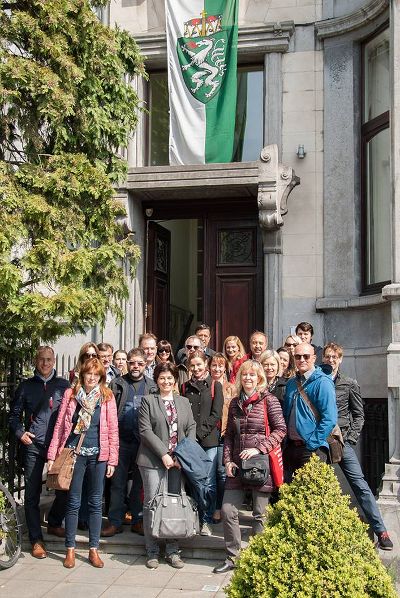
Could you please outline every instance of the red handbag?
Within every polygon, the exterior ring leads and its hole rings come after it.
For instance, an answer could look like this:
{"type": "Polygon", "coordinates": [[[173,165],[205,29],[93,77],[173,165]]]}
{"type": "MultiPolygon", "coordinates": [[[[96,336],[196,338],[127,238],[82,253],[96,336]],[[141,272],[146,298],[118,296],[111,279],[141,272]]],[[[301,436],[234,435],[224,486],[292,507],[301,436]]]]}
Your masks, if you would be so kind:
{"type": "MultiPolygon", "coordinates": [[[[273,480],[276,486],[279,487],[283,484],[284,480],[283,465],[283,459],[281,447],[281,443],[268,453],[269,457],[270,465],[270,472],[273,480]]],[[[267,413],[267,398],[264,401],[264,415],[265,421],[266,437],[268,438],[270,434],[270,431],[267,413]]]]}

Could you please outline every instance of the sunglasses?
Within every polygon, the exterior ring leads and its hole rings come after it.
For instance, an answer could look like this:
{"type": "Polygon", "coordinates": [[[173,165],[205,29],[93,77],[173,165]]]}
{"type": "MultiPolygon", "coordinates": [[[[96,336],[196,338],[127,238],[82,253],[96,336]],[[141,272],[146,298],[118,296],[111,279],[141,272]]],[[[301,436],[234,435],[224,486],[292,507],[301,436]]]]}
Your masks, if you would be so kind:
{"type": "Polygon", "coordinates": [[[297,346],[298,343],[285,343],[285,347],[293,347],[297,346]]]}
{"type": "Polygon", "coordinates": [[[306,361],[308,361],[311,357],[311,355],[309,354],[296,354],[295,353],[294,358],[296,361],[300,361],[302,358],[306,361]]]}
{"type": "Polygon", "coordinates": [[[130,365],[136,365],[140,367],[146,366],[144,362],[134,361],[128,361],[127,364],[130,365]]]}
{"type": "Polygon", "coordinates": [[[200,346],[198,345],[186,345],[186,348],[190,350],[193,349],[200,349],[200,346]]]}
{"type": "Polygon", "coordinates": [[[168,349],[164,348],[160,349],[158,351],[159,354],[164,353],[168,353],[172,352],[168,349]]]}
{"type": "Polygon", "coordinates": [[[93,358],[97,357],[97,354],[95,353],[85,353],[85,355],[84,353],[85,357],[89,358],[93,358]]]}

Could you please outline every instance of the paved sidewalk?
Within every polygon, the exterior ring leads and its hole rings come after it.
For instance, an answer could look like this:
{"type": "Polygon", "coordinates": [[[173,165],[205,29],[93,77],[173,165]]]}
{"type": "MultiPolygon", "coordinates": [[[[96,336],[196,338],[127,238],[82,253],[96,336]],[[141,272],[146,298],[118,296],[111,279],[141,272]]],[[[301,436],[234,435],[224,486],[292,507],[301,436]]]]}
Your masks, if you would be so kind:
{"type": "Polygon", "coordinates": [[[76,567],[72,570],[65,569],[62,564],[64,553],[50,552],[48,558],[42,560],[34,559],[29,552],[24,552],[15,566],[7,570],[0,570],[0,596],[11,598],[18,596],[25,598],[96,598],[101,596],[108,598],[178,598],[224,598],[223,587],[228,583],[231,573],[224,575],[212,574],[212,568],[216,565],[216,560],[185,559],[185,567],[179,571],[161,561],[158,570],[150,570],[145,567],[145,556],[100,553],[105,565],[103,569],[95,569],[87,562],[87,551],[77,551],[76,567]]]}

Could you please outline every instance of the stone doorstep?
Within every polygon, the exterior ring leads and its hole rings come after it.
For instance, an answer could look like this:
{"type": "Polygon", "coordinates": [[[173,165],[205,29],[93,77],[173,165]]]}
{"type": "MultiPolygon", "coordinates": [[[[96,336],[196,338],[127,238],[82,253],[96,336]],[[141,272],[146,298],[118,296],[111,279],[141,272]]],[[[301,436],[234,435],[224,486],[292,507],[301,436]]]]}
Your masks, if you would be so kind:
{"type": "MultiPolygon", "coordinates": [[[[184,558],[204,559],[210,559],[218,561],[224,560],[226,556],[224,547],[223,530],[222,523],[216,525],[212,525],[213,535],[209,537],[199,535],[192,539],[178,541],[184,558]]],[[[105,553],[127,555],[131,554],[144,555],[144,537],[131,532],[130,525],[123,525],[123,533],[107,538],[100,538],[100,550],[105,553]]],[[[55,496],[43,494],[41,498],[40,506],[43,535],[46,546],[50,552],[65,552],[64,539],[47,534],[47,513],[55,496]]],[[[251,513],[247,511],[240,511],[240,522],[242,533],[242,544],[245,548],[251,529],[251,513]]],[[[76,537],[76,546],[78,550],[88,550],[88,533],[79,531],[76,537]]],[[[25,532],[23,543],[23,549],[29,551],[31,546],[25,532]]],[[[103,517],[103,526],[108,520],[103,517]]]]}

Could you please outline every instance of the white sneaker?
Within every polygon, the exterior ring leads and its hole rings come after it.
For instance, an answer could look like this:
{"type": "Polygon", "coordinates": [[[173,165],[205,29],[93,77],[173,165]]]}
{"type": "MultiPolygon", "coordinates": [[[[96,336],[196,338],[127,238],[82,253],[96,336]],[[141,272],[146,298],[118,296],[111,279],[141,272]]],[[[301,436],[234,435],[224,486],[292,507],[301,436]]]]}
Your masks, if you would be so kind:
{"type": "Polygon", "coordinates": [[[212,536],[212,531],[208,523],[203,523],[201,526],[200,535],[205,536],[212,536]]]}

